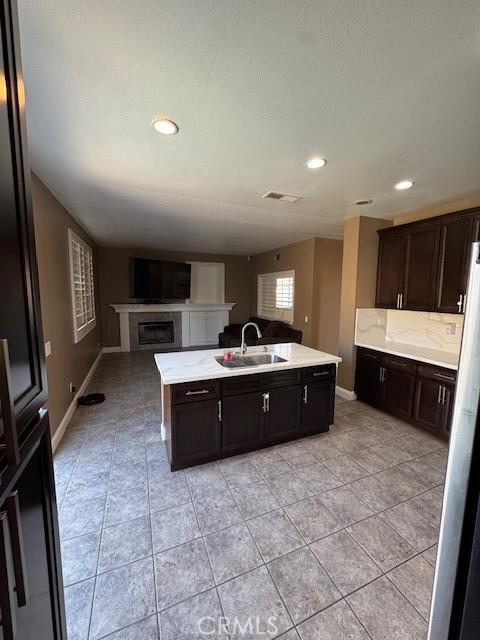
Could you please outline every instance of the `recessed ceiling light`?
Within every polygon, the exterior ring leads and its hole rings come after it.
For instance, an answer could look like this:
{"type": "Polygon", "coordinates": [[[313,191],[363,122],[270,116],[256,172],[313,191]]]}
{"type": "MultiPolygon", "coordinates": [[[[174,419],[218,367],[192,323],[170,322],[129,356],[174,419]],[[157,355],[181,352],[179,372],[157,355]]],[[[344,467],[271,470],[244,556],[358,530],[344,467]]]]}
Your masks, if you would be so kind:
{"type": "Polygon", "coordinates": [[[361,206],[368,205],[373,203],[373,200],[371,199],[361,199],[354,202],[357,206],[361,206]]]}
{"type": "Polygon", "coordinates": [[[179,129],[177,124],[171,120],[167,119],[155,119],[152,121],[152,125],[156,131],[164,135],[173,135],[177,133],[179,129]]]}
{"type": "Polygon", "coordinates": [[[307,168],[312,169],[316,169],[324,167],[327,163],[327,160],[323,158],[314,157],[314,158],[309,159],[306,164],[307,168]]]}
{"type": "Polygon", "coordinates": [[[411,188],[414,186],[414,182],[411,180],[406,179],[399,182],[395,184],[395,189],[398,190],[406,190],[411,188]]]}

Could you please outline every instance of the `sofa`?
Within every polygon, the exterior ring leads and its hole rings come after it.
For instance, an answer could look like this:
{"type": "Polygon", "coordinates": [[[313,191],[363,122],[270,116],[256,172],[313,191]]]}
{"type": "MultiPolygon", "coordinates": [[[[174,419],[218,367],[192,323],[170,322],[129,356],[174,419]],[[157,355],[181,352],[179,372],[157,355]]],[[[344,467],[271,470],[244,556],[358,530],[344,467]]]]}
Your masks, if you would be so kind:
{"type": "MultiPolygon", "coordinates": [[[[253,322],[257,324],[262,334],[262,338],[257,338],[257,334],[254,327],[248,327],[246,330],[246,342],[248,346],[263,345],[294,342],[301,344],[302,338],[302,332],[291,327],[291,326],[279,321],[273,321],[257,317],[251,317],[245,322],[253,322]]],[[[225,348],[236,347],[240,346],[242,328],[246,323],[241,324],[231,324],[225,327],[223,332],[219,334],[219,348],[225,348]]]]}

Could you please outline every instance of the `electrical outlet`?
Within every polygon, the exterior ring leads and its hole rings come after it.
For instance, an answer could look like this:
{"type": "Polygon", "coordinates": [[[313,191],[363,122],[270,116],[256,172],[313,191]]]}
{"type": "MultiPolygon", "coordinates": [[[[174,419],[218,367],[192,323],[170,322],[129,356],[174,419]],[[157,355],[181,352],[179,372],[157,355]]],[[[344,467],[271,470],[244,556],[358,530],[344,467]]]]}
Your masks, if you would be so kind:
{"type": "Polygon", "coordinates": [[[76,388],[72,382],[70,382],[69,386],[69,390],[72,394],[76,392],[76,388]]]}
{"type": "Polygon", "coordinates": [[[47,341],[44,346],[45,346],[45,357],[49,357],[51,354],[52,350],[51,345],[51,341],[47,341]]]}
{"type": "Polygon", "coordinates": [[[309,317],[307,316],[305,316],[304,320],[306,324],[309,322],[309,317]]]}
{"type": "Polygon", "coordinates": [[[457,331],[457,325],[454,323],[447,323],[446,328],[446,334],[449,335],[453,336],[456,335],[457,331]]]}

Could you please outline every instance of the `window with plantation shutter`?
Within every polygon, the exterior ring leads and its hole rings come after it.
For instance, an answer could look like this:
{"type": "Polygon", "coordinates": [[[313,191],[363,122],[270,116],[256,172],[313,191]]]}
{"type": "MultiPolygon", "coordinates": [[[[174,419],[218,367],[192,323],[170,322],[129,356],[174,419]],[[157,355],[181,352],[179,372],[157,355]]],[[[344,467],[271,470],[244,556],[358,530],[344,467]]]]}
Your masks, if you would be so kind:
{"type": "Polygon", "coordinates": [[[93,255],[92,248],[81,239],[76,233],[69,229],[68,233],[70,268],[71,289],[73,320],[73,326],[74,342],[77,343],[91,330],[95,327],[96,323],[94,282],[93,263],[93,255]]]}
{"type": "Polygon", "coordinates": [[[294,313],[294,278],[295,272],[293,271],[278,272],[258,275],[257,280],[258,291],[257,294],[257,316],[272,320],[279,320],[291,324],[293,323],[294,313]]]}

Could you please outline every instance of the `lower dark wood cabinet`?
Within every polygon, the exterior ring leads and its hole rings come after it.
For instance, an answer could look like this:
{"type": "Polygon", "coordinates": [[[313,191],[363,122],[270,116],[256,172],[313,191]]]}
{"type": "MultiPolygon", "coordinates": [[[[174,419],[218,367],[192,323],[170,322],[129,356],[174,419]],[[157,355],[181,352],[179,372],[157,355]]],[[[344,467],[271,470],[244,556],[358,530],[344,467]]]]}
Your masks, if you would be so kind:
{"type": "Polygon", "coordinates": [[[383,367],[382,383],[382,388],[379,406],[389,412],[401,418],[411,419],[415,392],[415,376],[409,373],[390,368],[383,367]]]}
{"type": "Polygon", "coordinates": [[[297,385],[287,387],[269,390],[267,394],[266,401],[265,424],[264,433],[265,441],[277,441],[280,439],[293,436],[300,433],[301,403],[301,387],[297,385]]]}
{"type": "Polygon", "coordinates": [[[329,425],[333,423],[334,418],[335,386],[327,382],[328,383],[313,383],[305,384],[303,388],[301,429],[303,434],[311,434],[325,432],[329,430],[329,425]]]}
{"type": "Polygon", "coordinates": [[[389,355],[370,349],[359,348],[357,354],[355,390],[359,400],[422,428],[447,440],[449,437],[455,391],[456,371],[399,357],[389,355]]]}
{"type": "Polygon", "coordinates": [[[221,450],[221,426],[220,417],[221,405],[219,400],[205,400],[182,404],[172,405],[172,455],[177,465],[185,466],[198,460],[207,459],[219,454],[221,450]]]}
{"type": "Polygon", "coordinates": [[[162,402],[166,446],[171,469],[176,470],[298,438],[304,435],[325,432],[334,421],[335,387],[335,365],[328,364],[291,370],[227,378],[223,380],[164,386],[162,402]]]}
{"type": "Polygon", "coordinates": [[[382,393],[381,376],[381,358],[379,354],[368,351],[359,350],[357,358],[356,377],[356,393],[359,400],[375,407],[381,406],[382,393]]]}
{"type": "Polygon", "coordinates": [[[264,417],[265,413],[263,409],[265,401],[264,394],[259,392],[224,397],[222,401],[222,452],[230,452],[242,449],[254,448],[261,445],[263,439],[264,417]]]}

